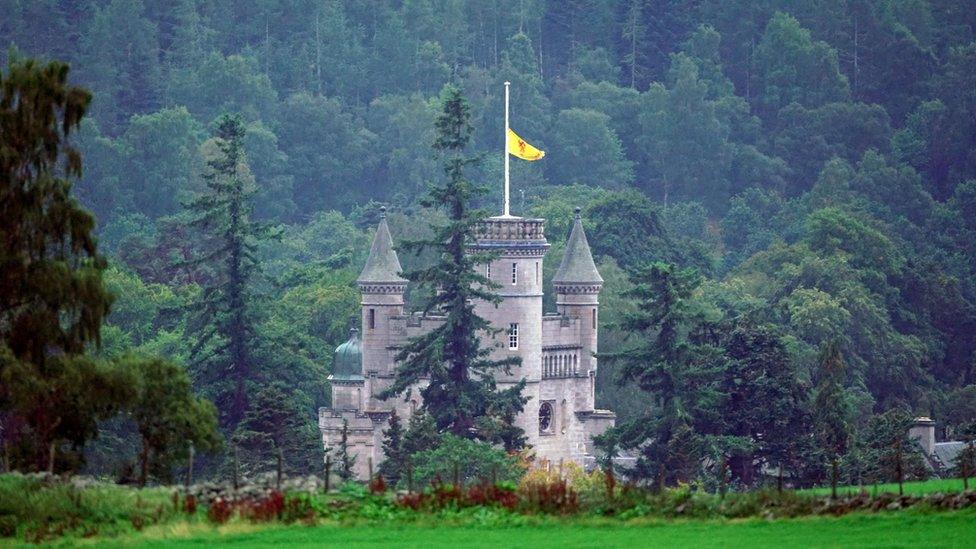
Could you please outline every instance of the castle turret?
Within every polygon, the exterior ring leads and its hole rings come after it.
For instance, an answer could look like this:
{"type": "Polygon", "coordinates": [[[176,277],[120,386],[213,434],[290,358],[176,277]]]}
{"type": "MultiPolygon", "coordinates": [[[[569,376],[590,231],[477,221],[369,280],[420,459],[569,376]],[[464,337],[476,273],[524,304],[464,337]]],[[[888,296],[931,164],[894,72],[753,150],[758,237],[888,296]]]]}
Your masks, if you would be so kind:
{"type": "Polygon", "coordinates": [[[516,356],[521,358],[521,367],[513,368],[511,377],[500,373],[495,377],[502,381],[517,381],[524,378],[531,382],[541,379],[542,309],[543,298],[542,261],[550,246],[544,237],[544,220],[506,216],[490,217],[480,224],[473,249],[492,253],[497,255],[489,264],[480,266],[483,274],[499,286],[493,291],[503,299],[499,305],[483,302],[476,303],[477,314],[503,331],[496,339],[496,358],[516,356]]]}
{"type": "MultiPolygon", "coordinates": [[[[390,321],[391,317],[403,314],[404,296],[407,280],[400,276],[401,266],[394,248],[386,217],[386,210],[384,206],[381,210],[381,216],[365,266],[357,281],[362,297],[362,331],[363,363],[367,365],[364,375],[369,375],[369,370],[374,367],[387,368],[392,362],[390,358],[390,321]]],[[[384,371],[379,374],[390,374],[384,371]]]]}
{"type": "Polygon", "coordinates": [[[595,377],[596,359],[593,355],[598,351],[599,294],[602,288],[603,280],[595,265],[582,224],[580,208],[576,208],[575,218],[562,260],[553,278],[553,283],[556,294],[557,311],[565,316],[578,318],[580,323],[580,371],[595,377]]]}
{"type": "Polygon", "coordinates": [[[361,411],[363,407],[363,395],[365,378],[362,374],[363,366],[363,360],[362,347],[357,330],[353,328],[347,341],[337,347],[334,352],[332,374],[327,378],[331,382],[332,394],[332,408],[336,410],[351,411],[361,411]]]}

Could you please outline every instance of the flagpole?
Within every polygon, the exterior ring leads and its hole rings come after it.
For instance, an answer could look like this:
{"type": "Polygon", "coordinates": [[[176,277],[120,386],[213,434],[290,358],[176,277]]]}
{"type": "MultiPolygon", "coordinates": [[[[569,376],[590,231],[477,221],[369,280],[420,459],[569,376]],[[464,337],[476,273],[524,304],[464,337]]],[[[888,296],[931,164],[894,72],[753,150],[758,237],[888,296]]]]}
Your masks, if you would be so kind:
{"type": "Polygon", "coordinates": [[[508,145],[509,141],[508,135],[509,127],[509,90],[510,82],[504,82],[505,90],[505,108],[504,161],[504,216],[507,217],[510,215],[510,203],[509,199],[510,187],[509,164],[510,161],[508,145]]]}

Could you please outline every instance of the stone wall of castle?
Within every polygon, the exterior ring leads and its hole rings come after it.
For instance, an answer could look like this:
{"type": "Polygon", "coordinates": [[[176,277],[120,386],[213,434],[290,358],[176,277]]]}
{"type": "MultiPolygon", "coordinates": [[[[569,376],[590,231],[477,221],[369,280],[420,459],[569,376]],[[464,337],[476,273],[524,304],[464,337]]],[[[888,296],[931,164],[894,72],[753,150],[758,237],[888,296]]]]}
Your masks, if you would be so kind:
{"type": "MultiPolygon", "coordinates": [[[[563,280],[558,284],[557,313],[543,314],[542,264],[548,245],[544,237],[542,220],[515,218],[490,218],[481,228],[476,247],[498,254],[490,265],[479,266],[500,287],[494,291],[503,298],[499,304],[476,302],[476,312],[501,331],[482,343],[491,347],[493,359],[520,357],[521,366],[496,376],[500,389],[525,379],[524,395],[530,399],[515,422],[524,432],[539,461],[592,463],[594,451],[591,438],[614,424],[613,413],[594,409],[598,314],[597,298],[602,282],[593,265],[578,218],[566,252],[584,256],[568,268],[560,267],[563,279],[590,270],[586,284],[563,280]]],[[[320,409],[319,424],[327,450],[338,444],[344,422],[349,428],[350,453],[356,456],[356,476],[365,479],[370,461],[376,468],[383,458],[381,437],[393,409],[405,422],[423,403],[417,386],[409,396],[382,400],[378,397],[393,381],[397,353],[410,339],[428,332],[443,321],[442,317],[405,314],[403,307],[404,282],[398,275],[399,265],[383,218],[359,283],[362,291],[362,375],[348,381],[333,381],[333,407],[320,409]]]]}

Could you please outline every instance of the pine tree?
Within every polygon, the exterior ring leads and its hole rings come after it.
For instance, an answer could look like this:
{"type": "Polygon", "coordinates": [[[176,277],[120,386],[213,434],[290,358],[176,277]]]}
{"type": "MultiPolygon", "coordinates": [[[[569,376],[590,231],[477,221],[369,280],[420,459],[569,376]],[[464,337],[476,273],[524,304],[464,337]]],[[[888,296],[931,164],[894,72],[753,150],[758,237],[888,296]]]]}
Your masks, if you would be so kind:
{"type": "Polygon", "coordinates": [[[438,434],[436,425],[430,415],[421,410],[411,415],[402,443],[402,454],[405,460],[408,460],[416,453],[429,449],[438,445],[440,435],[438,434]]]}
{"type": "Polygon", "coordinates": [[[278,381],[265,385],[255,392],[250,401],[250,405],[234,432],[233,440],[245,451],[241,456],[241,464],[246,474],[271,470],[276,466],[279,450],[282,454],[284,472],[298,474],[307,471],[310,465],[321,458],[322,448],[318,431],[310,420],[310,404],[302,401],[303,394],[278,381]]]}
{"type": "Polygon", "coordinates": [[[643,8],[644,0],[631,0],[627,6],[621,32],[621,36],[625,42],[626,46],[622,61],[628,68],[630,87],[636,88],[638,80],[641,76],[641,66],[646,48],[644,43],[647,30],[644,24],[643,8]]]}
{"type": "Polygon", "coordinates": [[[382,445],[385,456],[385,460],[380,466],[379,471],[390,485],[396,485],[403,473],[405,465],[405,456],[403,452],[403,448],[404,430],[395,408],[390,415],[388,428],[383,432],[384,438],[382,445]]]}
{"type": "Polygon", "coordinates": [[[425,379],[430,380],[422,390],[423,408],[431,416],[440,432],[451,432],[457,436],[505,444],[509,449],[524,444],[523,432],[511,423],[526,401],[521,395],[524,382],[499,392],[493,372],[519,364],[517,357],[497,361],[490,359],[490,349],[481,346],[482,337],[498,332],[474,312],[474,302],[480,300],[497,304],[502,299],[490,290],[498,286],[480,274],[476,266],[491,260],[491,254],[469,253],[468,246],[474,241],[476,224],[486,217],[486,213],[470,208],[472,199],[485,191],[465,180],[464,169],[476,161],[463,155],[470,139],[470,107],[457,87],[446,86],[442,95],[443,110],[436,122],[438,135],[433,147],[444,156],[445,184],[431,188],[423,205],[445,209],[447,223],[433,227],[433,237],[405,243],[404,248],[413,252],[433,251],[438,263],[405,274],[407,279],[432,292],[426,309],[442,311],[445,315],[444,322],[428,333],[410,340],[395,358],[399,364],[394,382],[381,396],[387,398],[408,392],[411,386],[425,379]]]}
{"type": "Polygon", "coordinates": [[[262,227],[251,220],[254,185],[250,183],[243,147],[245,129],[240,118],[224,115],[216,123],[213,144],[215,149],[208,160],[204,178],[208,191],[186,205],[192,218],[191,225],[201,233],[203,251],[189,264],[214,266],[212,280],[205,285],[187,325],[187,333],[195,337],[191,358],[202,371],[198,377],[206,384],[224,414],[223,425],[237,425],[248,408],[247,384],[253,380],[256,373],[250,349],[255,333],[249,307],[253,300],[250,283],[259,265],[254,253],[257,240],[268,234],[262,227]]]}
{"type": "Polygon", "coordinates": [[[348,481],[352,479],[354,475],[353,469],[355,465],[356,456],[352,455],[349,451],[348,431],[348,421],[344,420],[342,429],[340,435],[340,440],[337,449],[338,476],[344,481],[348,481]]]}
{"type": "Polygon", "coordinates": [[[620,327],[634,343],[624,350],[598,355],[611,368],[619,367],[618,381],[621,385],[634,384],[654,398],[655,406],[639,417],[614,427],[596,440],[605,452],[612,453],[618,448],[640,448],[641,453],[634,472],[635,477],[652,480],[659,485],[670,484],[689,479],[701,451],[701,435],[694,430],[694,410],[715,384],[714,356],[709,346],[697,341],[690,334],[698,322],[689,306],[694,291],[700,283],[700,277],[690,269],[679,269],[670,264],[654,263],[636,268],[631,277],[634,287],[624,295],[636,301],[635,311],[625,315],[620,327]]]}

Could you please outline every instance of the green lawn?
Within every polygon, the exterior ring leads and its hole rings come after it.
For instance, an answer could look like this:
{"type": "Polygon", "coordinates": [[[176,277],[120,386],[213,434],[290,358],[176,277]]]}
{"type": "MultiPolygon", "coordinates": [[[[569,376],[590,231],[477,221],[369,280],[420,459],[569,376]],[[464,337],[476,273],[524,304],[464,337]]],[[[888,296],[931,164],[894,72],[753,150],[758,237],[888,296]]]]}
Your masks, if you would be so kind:
{"type": "MultiPolygon", "coordinates": [[[[963,490],[964,483],[962,479],[957,478],[953,479],[935,479],[923,481],[908,482],[904,483],[904,493],[910,495],[920,495],[939,492],[948,493],[957,493],[963,490]]],[[[888,483],[875,485],[864,485],[863,489],[870,495],[874,495],[886,492],[898,494],[898,483],[888,483]]],[[[801,494],[828,495],[832,492],[830,486],[797,491],[801,494]]],[[[838,494],[848,493],[857,494],[862,488],[857,486],[838,486],[838,494]]],[[[970,489],[976,489],[976,479],[971,478],[969,483],[970,489]]]]}
{"type": "Polygon", "coordinates": [[[373,524],[353,526],[253,526],[245,524],[232,524],[218,529],[212,528],[177,531],[163,527],[154,528],[139,537],[110,540],[112,544],[129,547],[204,547],[219,543],[247,547],[300,546],[431,548],[444,547],[525,547],[596,548],[619,547],[765,547],[775,548],[800,547],[976,547],[976,511],[929,513],[911,510],[894,513],[857,514],[836,518],[820,517],[769,521],[758,519],[735,521],[617,522],[593,520],[550,520],[532,525],[500,527],[444,525],[438,526],[390,526],[373,524]]]}

